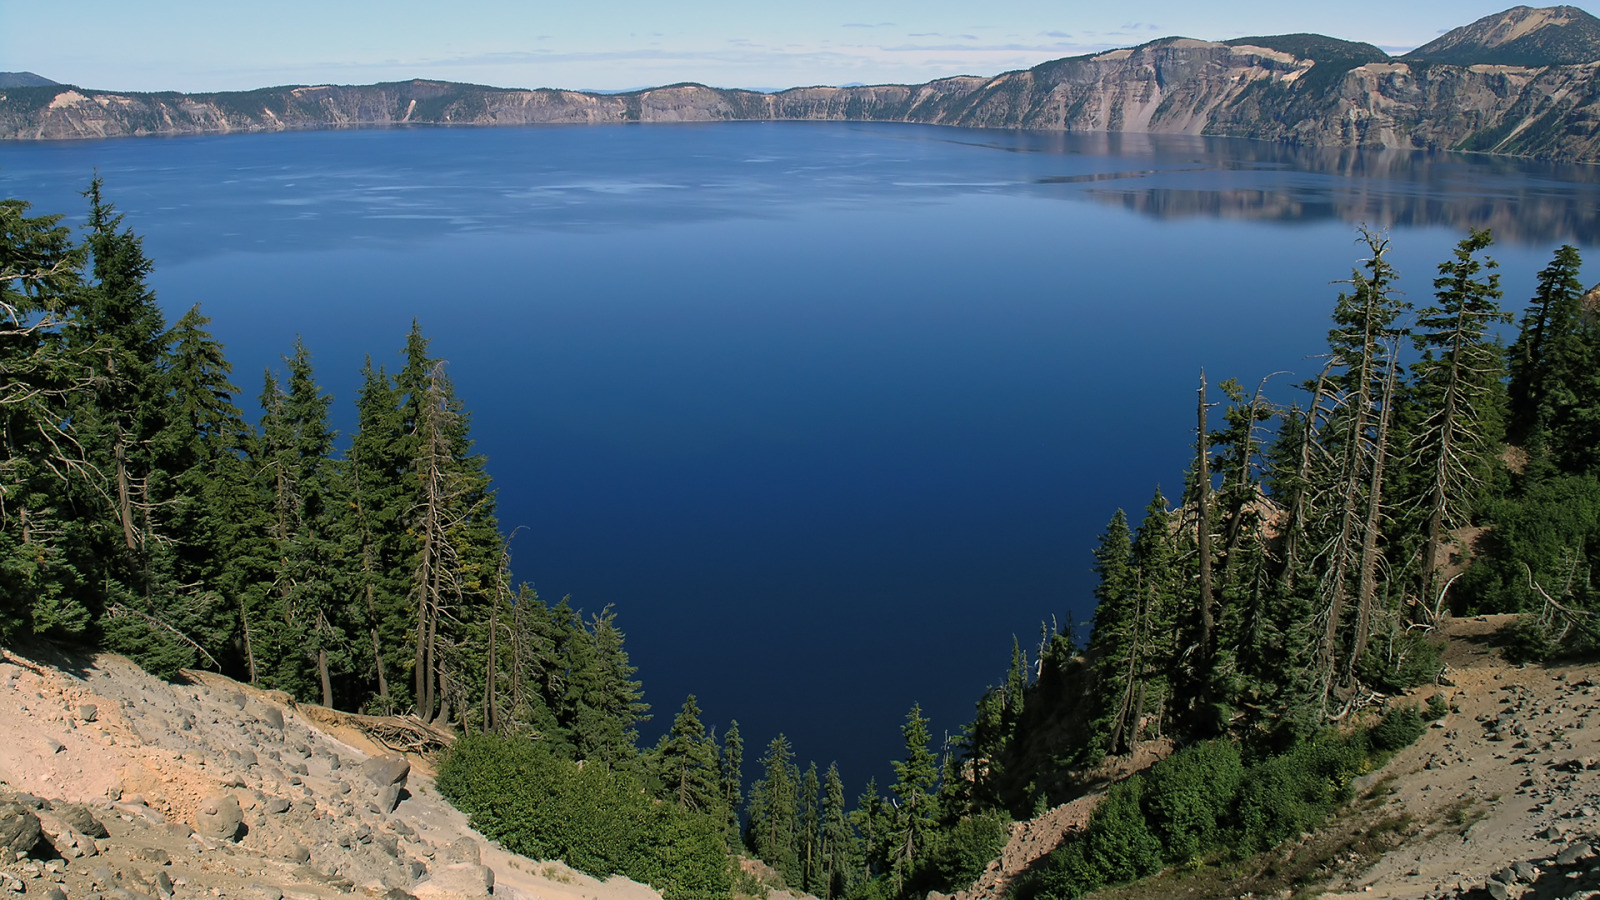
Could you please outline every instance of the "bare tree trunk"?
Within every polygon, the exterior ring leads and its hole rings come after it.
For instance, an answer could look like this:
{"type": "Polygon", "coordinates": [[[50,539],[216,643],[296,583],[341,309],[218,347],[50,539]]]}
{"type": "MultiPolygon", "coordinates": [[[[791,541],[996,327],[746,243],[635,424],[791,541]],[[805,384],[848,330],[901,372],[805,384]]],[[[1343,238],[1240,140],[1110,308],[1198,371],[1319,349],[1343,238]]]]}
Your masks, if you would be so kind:
{"type": "Polygon", "coordinates": [[[253,641],[250,629],[249,619],[242,595],[238,599],[242,638],[246,657],[249,681],[253,684],[259,683],[257,668],[253,647],[253,641]]]}
{"type": "Polygon", "coordinates": [[[1199,645],[1201,669],[1209,673],[1212,660],[1214,590],[1212,572],[1212,529],[1210,505],[1211,479],[1209,464],[1209,434],[1207,425],[1206,378],[1202,369],[1198,394],[1197,486],[1197,528],[1199,563],[1199,596],[1201,632],[1199,645]]]}
{"type": "Polygon", "coordinates": [[[131,493],[126,463],[126,450],[119,428],[119,433],[114,449],[118,487],[118,496],[119,516],[125,539],[127,549],[131,551],[137,549],[137,541],[132,513],[131,493]]]}
{"type": "Polygon", "coordinates": [[[1394,398],[1398,364],[1397,355],[1392,348],[1374,445],[1360,566],[1359,599],[1354,648],[1347,664],[1347,681],[1353,681],[1355,667],[1366,649],[1370,635],[1372,608],[1377,592],[1378,539],[1381,525],[1382,497],[1387,455],[1388,436],[1394,398]]]}
{"type": "Polygon", "coordinates": [[[491,611],[483,709],[483,719],[485,730],[496,734],[499,730],[496,698],[495,693],[498,662],[496,642],[498,622],[499,599],[497,595],[491,611]]]}

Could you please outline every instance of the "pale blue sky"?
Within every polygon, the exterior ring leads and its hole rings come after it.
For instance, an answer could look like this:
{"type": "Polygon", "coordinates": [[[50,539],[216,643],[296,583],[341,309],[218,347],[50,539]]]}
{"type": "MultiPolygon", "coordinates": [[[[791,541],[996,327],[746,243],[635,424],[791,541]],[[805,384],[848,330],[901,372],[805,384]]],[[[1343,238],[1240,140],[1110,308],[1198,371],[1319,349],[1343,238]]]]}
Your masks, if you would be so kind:
{"type": "Polygon", "coordinates": [[[956,74],[989,74],[1175,34],[1206,39],[1306,31],[1375,43],[1394,53],[1410,49],[1451,28],[1512,6],[1511,0],[1345,0],[1335,3],[1187,0],[957,2],[953,0],[814,0],[805,4],[715,0],[598,0],[560,4],[534,0],[387,0],[292,0],[244,4],[195,0],[0,0],[0,71],[22,70],[89,87],[131,90],[231,90],[283,84],[358,83],[425,77],[505,86],[622,89],[691,80],[720,86],[770,88],[812,84],[915,82],[956,74]]]}

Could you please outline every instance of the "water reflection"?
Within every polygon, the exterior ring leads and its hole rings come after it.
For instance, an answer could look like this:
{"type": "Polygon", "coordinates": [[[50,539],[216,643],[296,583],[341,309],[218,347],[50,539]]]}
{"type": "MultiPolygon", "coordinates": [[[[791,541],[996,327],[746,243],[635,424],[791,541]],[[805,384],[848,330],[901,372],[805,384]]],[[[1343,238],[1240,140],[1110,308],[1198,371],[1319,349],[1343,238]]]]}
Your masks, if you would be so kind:
{"type": "Polygon", "coordinates": [[[165,259],[176,262],[224,252],[335,249],[432,239],[443,233],[567,231],[603,232],[722,220],[779,218],[820,204],[935,203],[971,193],[1001,193],[1117,207],[1158,219],[1209,217],[1280,222],[1342,221],[1380,226],[1490,227],[1502,243],[1600,242],[1600,168],[1461,154],[1309,147],[1242,140],[1166,135],[993,131],[898,125],[819,123],[728,123],[711,125],[585,128],[433,129],[0,145],[0,193],[32,200],[41,211],[76,213],[82,205],[75,192],[98,169],[119,206],[158,240],[165,259]]]}

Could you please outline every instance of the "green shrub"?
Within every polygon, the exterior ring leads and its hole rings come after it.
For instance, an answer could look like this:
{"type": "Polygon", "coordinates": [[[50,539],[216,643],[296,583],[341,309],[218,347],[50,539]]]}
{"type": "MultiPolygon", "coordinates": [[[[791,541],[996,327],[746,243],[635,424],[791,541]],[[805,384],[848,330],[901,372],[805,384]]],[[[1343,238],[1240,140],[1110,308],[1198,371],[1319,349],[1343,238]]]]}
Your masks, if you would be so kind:
{"type": "Polygon", "coordinates": [[[600,879],[617,873],[657,888],[667,900],[726,900],[732,885],[722,821],[650,799],[632,775],[597,764],[583,766],[559,758],[528,740],[479,735],[460,739],[441,763],[437,785],[442,794],[470,816],[473,827],[515,852],[534,859],[561,859],[574,868],[600,879]]]}
{"type": "Polygon", "coordinates": [[[1373,726],[1368,735],[1375,750],[1384,753],[1392,753],[1408,746],[1422,736],[1426,728],[1422,715],[1416,706],[1408,705],[1389,709],[1377,725],[1373,726]]]}
{"type": "Polygon", "coordinates": [[[1177,863],[1187,862],[1221,843],[1219,824],[1227,821],[1245,771],[1238,745],[1230,741],[1210,741],[1186,748],[1158,763],[1151,769],[1145,805],[1152,831],[1162,840],[1166,860],[1177,863]]]}
{"type": "Polygon", "coordinates": [[[1149,831],[1142,808],[1146,787],[1145,778],[1136,775],[1111,787],[1081,836],[1054,852],[1022,888],[1023,896],[1043,900],[1072,900],[1099,887],[1130,882],[1154,873],[1162,868],[1162,848],[1159,839],[1149,831]]]}
{"type": "Polygon", "coordinates": [[[950,893],[964,889],[976,881],[991,861],[999,856],[1009,838],[1009,818],[1001,811],[991,811],[961,819],[949,828],[936,833],[935,843],[927,850],[927,857],[916,883],[916,893],[921,894],[931,891],[950,893]]]}
{"type": "Polygon", "coordinates": [[[1366,742],[1360,738],[1350,739],[1330,733],[1324,733],[1291,748],[1287,753],[1266,760],[1252,767],[1240,793],[1235,819],[1237,854],[1244,857],[1268,849],[1288,838],[1317,828],[1335,807],[1348,798],[1348,780],[1366,764],[1366,742]]]}

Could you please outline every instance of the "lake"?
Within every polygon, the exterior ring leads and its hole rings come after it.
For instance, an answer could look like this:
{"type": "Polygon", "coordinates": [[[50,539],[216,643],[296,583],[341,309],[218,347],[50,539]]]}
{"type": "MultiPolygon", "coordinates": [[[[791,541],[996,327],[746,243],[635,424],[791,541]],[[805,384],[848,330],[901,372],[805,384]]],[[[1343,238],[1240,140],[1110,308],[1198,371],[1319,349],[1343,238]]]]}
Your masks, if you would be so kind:
{"type": "Polygon", "coordinates": [[[1402,290],[1425,304],[1435,268],[1470,226],[1494,228],[1509,309],[1520,312],[1556,246],[1600,243],[1600,180],[1595,169],[1430,153],[1326,151],[1203,138],[1050,134],[843,123],[732,123],[717,125],[388,130],[0,145],[0,193],[82,222],[82,190],[96,171],[157,265],[151,280],[171,320],[199,301],[230,353],[246,407],[301,334],[348,430],[364,355],[395,369],[412,317],[420,320],[470,409],[478,449],[487,454],[519,579],[593,612],[614,605],[656,717],[643,731],[653,742],[690,691],[719,730],[736,717],[746,738],[746,777],[775,733],[787,732],[801,761],[838,762],[852,794],[901,754],[900,724],[914,701],[932,716],[935,735],[960,730],[985,686],[1003,679],[1014,635],[1031,648],[1044,622],[1092,615],[1092,546],[1116,507],[1141,512],[1158,483],[1176,495],[1190,448],[1197,374],[1255,382],[1281,369],[1276,397],[1317,369],[1338,284],[1358,261],[1357,224],[1390,229],[1402,290]]]}

